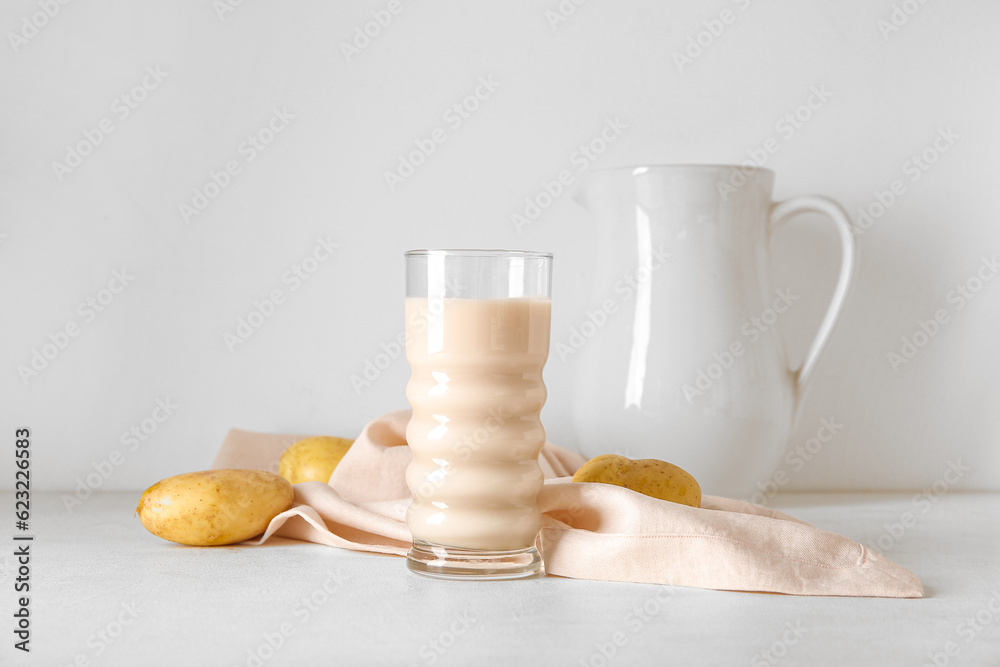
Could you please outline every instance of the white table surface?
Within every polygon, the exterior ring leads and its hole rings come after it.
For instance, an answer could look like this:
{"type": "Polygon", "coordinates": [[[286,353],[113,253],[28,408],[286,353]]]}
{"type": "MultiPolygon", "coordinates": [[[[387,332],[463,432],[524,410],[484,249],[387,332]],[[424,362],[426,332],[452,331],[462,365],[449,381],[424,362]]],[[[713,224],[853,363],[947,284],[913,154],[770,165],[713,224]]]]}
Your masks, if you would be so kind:
{"type": "MultiPolygon", "coordinates": [[[[921,576],[927,597],[919,600],[795,597],[577,580],[554,577],[508,582],[457,582],[430,580],[408,573],[401,558],[356,553],[279,538],[262,547],[185,548],[152,537],[131,514],[140,493],[96,494],[69,513],[57,494],[35,494],[32,503],[32,654],[14,650],[10,625],[15,602],[13,548],[3,547],[0,565],[0,607],[4,620],[0,665],[358,665],[373,664],[418,665],[920,665],[1000,665],[1000,494],[947,494],[929,506],[913,504],[913,494],[784,494],[770,504],[807,521],[869,544],[882,537],[883,553],[921,576]],[[905,511],[914,514],[915,523],[893,538],[884,526],[899,521],[905,511]]],[[[5,493],[0,504],[13,512],[13,494],[5,493]]],[[[12,525],[3,539],[11,546],[12,525]]]]}

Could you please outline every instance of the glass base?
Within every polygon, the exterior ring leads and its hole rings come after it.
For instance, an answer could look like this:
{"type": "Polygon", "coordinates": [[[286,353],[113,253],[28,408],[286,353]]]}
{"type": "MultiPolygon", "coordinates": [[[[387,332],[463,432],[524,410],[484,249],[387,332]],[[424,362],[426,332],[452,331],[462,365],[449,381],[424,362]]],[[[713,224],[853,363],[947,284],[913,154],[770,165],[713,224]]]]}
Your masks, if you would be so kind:
{"type": "Polygon", "coordinates": [[[441,546],[414,539],[413,545],[407,556],[407,565],[410,570],[419,574],[440,579],[467,580],[492,580],[515,579],[529,577],[542,573],[542,560],[536,548],[532,547],[510,550],[483,550],[441,546]]]}

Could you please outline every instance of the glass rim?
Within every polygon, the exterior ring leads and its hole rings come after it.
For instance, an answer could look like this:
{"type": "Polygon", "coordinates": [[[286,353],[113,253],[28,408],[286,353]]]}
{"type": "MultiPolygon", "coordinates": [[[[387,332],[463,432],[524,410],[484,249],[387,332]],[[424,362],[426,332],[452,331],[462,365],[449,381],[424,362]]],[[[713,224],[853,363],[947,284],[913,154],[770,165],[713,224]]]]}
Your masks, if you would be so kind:
{"type": "Polygon", "coordinates": [[[546,259],[552,260],[553,256],[551,252],[497,249],[415,249],[404,252],[404,257],[420,257],[431,256],[454,257],[503,258],[546,259]]]}

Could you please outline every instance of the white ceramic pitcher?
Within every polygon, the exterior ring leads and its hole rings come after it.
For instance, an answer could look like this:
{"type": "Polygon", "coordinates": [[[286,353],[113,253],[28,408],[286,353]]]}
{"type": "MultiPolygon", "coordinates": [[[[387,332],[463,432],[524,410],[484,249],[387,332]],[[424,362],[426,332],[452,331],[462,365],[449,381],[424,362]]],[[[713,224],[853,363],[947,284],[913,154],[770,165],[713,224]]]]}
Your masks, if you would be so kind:
{"type": "Polygon", "coordinates": [[[704,493],[748,498],[771,478],[785,451],[804,394],[816,364],[834,328],[852,280],[855,252],[849,217],[835,201],[819,196],[801,196],[774,204],[771,198],[774,174],[771,170],[730,165],[672,165],[630,167],[593,171],[581,185],[576,198],[598,221],[594,266],[593,308],[582,322],[573,345],[560,353],[576,364],[574,418],[580,450],[589,457],[614,451],[633,458],[658,458],[680,465],[700,480],[704,493]],[[785,220],[806,210],[824,214],[837,225],[842,243],[842,266],[832,302],[800,370],[790,370],[780,333],[782,314],[795,305],[797,293],[773,289],[768,280],[768,241],[785,220]]]}

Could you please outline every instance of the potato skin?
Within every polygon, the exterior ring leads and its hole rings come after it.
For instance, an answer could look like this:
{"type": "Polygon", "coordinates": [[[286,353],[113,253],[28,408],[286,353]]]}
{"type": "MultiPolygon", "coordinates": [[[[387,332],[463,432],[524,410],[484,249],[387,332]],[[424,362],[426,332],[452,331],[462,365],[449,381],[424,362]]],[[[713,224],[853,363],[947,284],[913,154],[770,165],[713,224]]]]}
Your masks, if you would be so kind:
{"type": "Polygon", "coordinates": [[[329,436],[317,436],[300,440],[285,450],[281,457],[279,465],[279,474],[293,484],[310,481],[320,481],[327,484],[334,470],[353,443],[353,440],[329,436]]]}
{"type": "Polygon", "coordinates": [[[231,544],[243,541],[263,532],[273,517],[291,507],[294,493],[288,481],[271,473],[254,470],[221,469],[189,473],[168,478],[153,485],[143,493],[136,510],[144,527],[151,533],[169,541],[192,546],[213,546],[231,544]]]}
{"type": "Polygon", "coordinates": [[[617,455],[603,455],[594,458],[584,464],[573,477],[572,482],[595,482],[621,486],[652,497],[694,507],[701,507],[701,487],[693,476],[679,467],[666,462],[654,459],[633,460],[617,455]]]}

